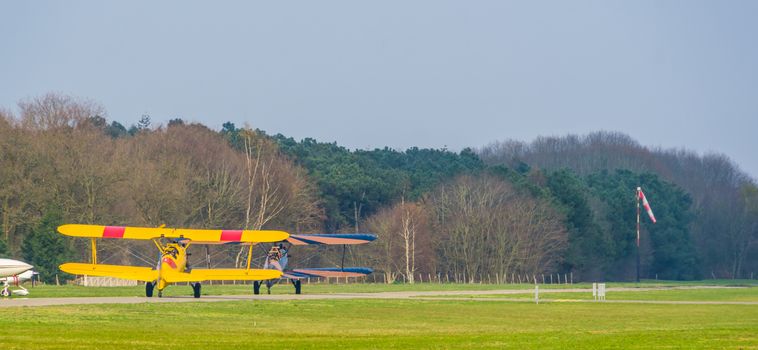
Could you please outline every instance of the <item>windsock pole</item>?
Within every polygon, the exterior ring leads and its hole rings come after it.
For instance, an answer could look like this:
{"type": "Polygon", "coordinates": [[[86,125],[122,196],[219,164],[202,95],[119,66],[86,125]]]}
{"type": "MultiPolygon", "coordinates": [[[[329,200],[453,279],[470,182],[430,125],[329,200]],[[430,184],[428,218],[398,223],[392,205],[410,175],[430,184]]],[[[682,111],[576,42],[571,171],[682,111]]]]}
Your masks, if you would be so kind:
{"type": "Polygon", "coordinates": [[[636,248],[637,246],[636,253],[636,282],[639,283],[640,281],[640,199],[641,187],[637,187],[637,191],[636,196],[637,199],[636,204],[637,213],[636,222],[636,248]]]}

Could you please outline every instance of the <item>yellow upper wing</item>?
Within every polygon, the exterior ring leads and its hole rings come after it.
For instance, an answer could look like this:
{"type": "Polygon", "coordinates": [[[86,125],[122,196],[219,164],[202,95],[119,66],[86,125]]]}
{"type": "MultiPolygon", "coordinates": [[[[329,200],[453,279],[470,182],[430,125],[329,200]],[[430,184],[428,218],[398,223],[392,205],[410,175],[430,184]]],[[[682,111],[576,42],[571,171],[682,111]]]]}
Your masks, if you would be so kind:
{"type": "Polygon", "coordinates": [[[168,283],[185,282],[196,282],[210,280],[266,280],[278,278],[282,275],[281,271],[269,269],[192,269],[189,273],[168,271],[164,271],[163,277],[168,283]]]}
{"type": "Polygon", "coordinates": [[[145,281],[153,281],[157,279],[159,272],[148,267],[123,266],[119,265],[90,264],[80,263],[66,263],[59,266],[60,270],[72,274],[81,275],[113,277],[132,280],[145,281]]]}
{"type": "Polygon", "coordinates": [[[58,227],[58,231],[62,234],[75,237],[104,238],[147,240],[163,237],[170,238],[185,238],[197,244],[249,243],[276,242],[286,240],[289,236],[288,232],[271,230],[224,230],[218,229],[214,230],[194,229],[156,228],[112,226],[71,224],[67,224],[58,227]]]}

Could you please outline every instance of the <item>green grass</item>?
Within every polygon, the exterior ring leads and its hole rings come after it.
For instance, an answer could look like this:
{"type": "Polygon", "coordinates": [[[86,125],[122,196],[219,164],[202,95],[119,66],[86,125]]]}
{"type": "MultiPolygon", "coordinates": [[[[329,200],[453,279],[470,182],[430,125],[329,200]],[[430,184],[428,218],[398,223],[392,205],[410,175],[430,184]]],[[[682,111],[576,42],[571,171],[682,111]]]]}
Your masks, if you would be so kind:
{"type": "MultiPolygon", "coordinates": [[[[409,291],[460,291],[473,290],[534,289],[534,284],[438,284],[434,283],[406,284],[359,283],[339,284],[311,283],[303,285],[303,293],[357,293],[380,292],[409,291]]],[[[126,287],[84,287],[72,285],[39,285],[34,287],[26,286],[30,293],[29,298],[48,297],[85,297],[108,296],[144,296],[144,286],[126,287]]],[[[758,286],[758,280],[705,280],[701,281],[675,282],[671,281],[644,281],[640,283],[607,283],[607,287],[664,287],[698,285],[733,286],[758,286]]],[[[243,295],[252,293],[252,285],[221,285],[217,283],[213,285],[204,284],[202,288],[203,295],[243,295]]],[[[165,296],[183,296],[191,294],[191,287],[182,285],[172,285],[165,289],[165,296]]],[[[590,283],[581,283],[572,285],[556,284],[539,285],[541,289],[586,288],[592,288],[590,283]]],[[[294,294],[294,288],[287,283],[282,283],[275,286],[271,291],[275,294],[294,294]]]]}
{"type": "MultiPolygon", "coordinates": [[[[606,295],[606,300],[644,300],[667,301],[713,301],[758,302],[758,287],[741,288],[695,289],[680,289],[637,291],[608,291],[606,295]]],[[[540,298],[544,300],[593,300],[591,292],[554,293],[541,289],[540,298]]],[[[439,295],[430,297],[447,298],[460,298],[464,299],[473,298],[500,298],[533,300],[534,296],[532,292],[527,294],[494,294],[472,295],[439,295]]]]}
{"type": "Polygon", "coordinates": [[[638,348],[758,348],[758,305],[679,305],[590,303],[586,304],[560,303],[539,304],[485,301],[366,300],[312,300],[308,301],[249,301],[194,303],[108,305],[79,305],[31,308],[9,308],[0,313],[0,333],[5,349],[89,349],[132,348],[191,349],[231,349],[259,347],[276,349],[345,348],[381,349],[386,348],[504,348],[513,349],[536,348],[638,348]]]}
{"type": "MultiPolygon", "coordinates": [[[[525,302],[480,301],[462,300],[347,300],[253,301],[79,305],[40,307],[16,307],[0,309],[0,336],[6,349],[74,349],[145,348],[230,349],[260,347],[309,349],[314,348],[433,348],[437,349],[458,348],[604,348],[727,348],[758,349],[758,305],[692,305],[581,303],[547,303],[536,305],[528,301],[530,294],[516,295],[486,295],[491,297],[524,298],[525,302]]],[[[758,301],[758,287],[727,289],[676,289],[649,291],[608,292],[608,299],[724,301],[758,301]]],[[[304,286],[304,293],[324,293],[414,291],[532,289],[533,285],[425,284],[412,285],[358,284],[312,284],[304,286]]],[[[145,287],[90,287],[45,285],[29,288],[34,297],[141,296],[145,287]]],[[[701,281],[688,283],[645,281],[642,283],[608,283],[608,287],[633,287],[709,285],[755,285],[748,281],[701,281]]],[[[251,294],[251,285],[203,285],[204,294],[215,295],[251,294]]],[[[541,297],[551,299],[591,299],[591,293],[546,293],[541,297]]],[[[165,295],[190,295],[189,286],[170,286],[165,295]]],[[[273,292],[277,294],[292,294],[293,288],[288,285],[278,285],[273,292]]],[[[541,285],[541,290],[568,287],[564,285],[541,285]]],[[[574,288],[590,288],[590,284],[574,284],[574,288]]]]}

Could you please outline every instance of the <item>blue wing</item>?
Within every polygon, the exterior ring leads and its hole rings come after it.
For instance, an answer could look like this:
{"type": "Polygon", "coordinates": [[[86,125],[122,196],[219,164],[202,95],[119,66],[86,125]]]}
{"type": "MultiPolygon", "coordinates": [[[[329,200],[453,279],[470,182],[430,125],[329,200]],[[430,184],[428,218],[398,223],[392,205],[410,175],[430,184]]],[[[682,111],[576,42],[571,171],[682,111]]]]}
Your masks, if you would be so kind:
{"type": "Polygon", "coordinates": [[[378,237],[374,234],[366,233],[357,233],[353,234],[293,234],[286,240],[293,245],[317,245],[326,244],[324,245],[364,244],[373,241],[378,237]]]}
{"type": "Polygon", "coordinates": [[[286,270],[282,276],[283,278],[296,279],[324,277],[356,277],[365,276],[373,272],[372,268],[360,267],[347,267],[345,268],[304,268],[300,269],[286,270]]]}

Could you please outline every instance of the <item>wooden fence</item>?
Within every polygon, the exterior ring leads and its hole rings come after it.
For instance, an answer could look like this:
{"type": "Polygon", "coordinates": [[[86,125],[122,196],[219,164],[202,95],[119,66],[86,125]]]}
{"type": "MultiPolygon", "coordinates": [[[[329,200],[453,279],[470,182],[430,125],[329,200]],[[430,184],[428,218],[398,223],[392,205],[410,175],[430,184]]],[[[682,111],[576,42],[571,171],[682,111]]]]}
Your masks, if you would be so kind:
{"type": "Polygon", "coordinates": [[[73,284],[82,286],[99,287],[110,287],[131,286],[135,286],[142,283],[134,280],[128,280],[116,278],[108,277],[81,276],[73,281],[73,284]]]}

